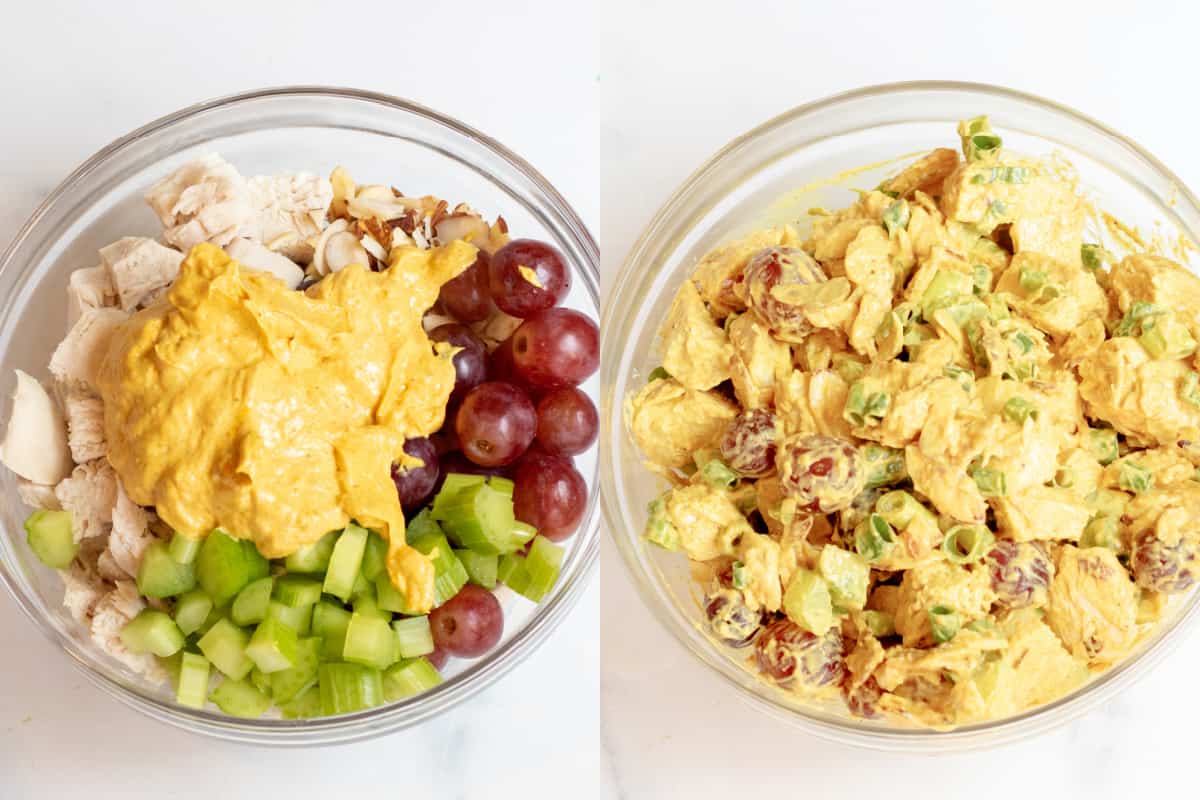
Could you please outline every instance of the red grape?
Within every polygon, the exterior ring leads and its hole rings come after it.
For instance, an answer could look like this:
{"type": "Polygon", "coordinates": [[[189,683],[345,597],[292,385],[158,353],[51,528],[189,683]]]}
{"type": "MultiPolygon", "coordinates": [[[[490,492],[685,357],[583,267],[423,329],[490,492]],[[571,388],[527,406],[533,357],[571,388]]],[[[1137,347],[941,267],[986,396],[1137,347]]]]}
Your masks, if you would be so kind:
{"type": "Polygon", "coordinates": [[[749,260],[745,269],[745,282],[750,307],[760,319],[774,331],[777,337],[789,341],[800,342],[813,330],[801,307],[778,299],[773,292],[776,286],[809,285],[826,281],[826,277],[820,265],[804,251],[798,248],[780,247],[768,247],[758,252],[749,260]]]}
{"type": "Polygon", "coordinates": [[[474,263],[464,271],[443,285],[439,294],[439,305],[449,315],[462,322],[475,322],[485,319],[491,313],[493,305],[487,283],[489,257],[486,251],[480,250],[474,263]]]}
{"type": "Polygon", "coordinates": [[[527,394],[517,386],[502,382],[486,382],[472,389],[465,397],[455,419],[455,427],[462,451],[470,460],[482,466],[501,466],[515,461],[528,447],[534,438],[537,418],[534,407],[527,394]]]}
{"type": "Polygon", "coordinates": [[[857,495],[865,489],[867,471],[864,457],[853,444],[843,438],[813,434],[798,434],[788,438],[779,445],[777,461],[782,492],[796,499],[802,510],[829,514],[848,507],[857,495]]]}
{"type": "Polygon", "coordinates": [[[565,297],[570,287],[570,274],[560,253],[548,244],[530,239],[518,239],[509,242],[497,251],[490,261],[488,279],[492,299],[501,310],[512,316],[524,318],[554,306],[565,297]]]}
{"type": "Polygon", "coordinates": [[[537,405],[537,439],[547,451],[568,455],[576,455],[588,449],[598,436],[598,412],[590,398],[577,388],[567,387],[550,392],[541,398],[537,405]]]}
{"type": "Polygon", "coordinates": [[[776,452],[776,422],[774,414],[768,408],[746,410],[731,420],[720,442],[720,450],[722,457],[729,466],[740,474],[747,477],[765,477],[775,470],[776,452]]]}
{"type": "Polygon", "coordinates": [[[514,475],[514,509],[517,519],[535,527],[539,533],[552,541],[560,541],[569,537],[577,528],[587,506],[588,490],[583,478],[567,459],[543,452],[527,453],[517,466],[514,475]]]}
{"type": "Polygon", "coordinates": [[[1049,587],[1054,575],[1054,566],[1043,544],[1039,542],[1023,543],[999,539],[985,558],[984,562],[990,574],[992,586],[997,595],[997,603],[1005,608],[1012,609],[1044,605],[1047,600],[1049,587]]]}
{"type": "Polygon", "coordinates": [[[527,318],[512,335],[512,355],[516,373],[532,386],[541,389],[551,389],[579,384],[596,371],[599,364],[599,332],[597,324],[585,315],[570,309],[552,308],[527,318]]]}
{"type": "Polygon", "coordinates": [[[781,686],[790,686],[796,681],[813,688],[833,684],[840,684],[845,676],[845,666],[843,658],[843,641],[840,628],[835,626],[820,638],[806,631],[790,620],[785,618],[773,622],[765,628],[757,640],[755,656],[760,672],[781,686]]]}
{"type": "Polygon", "coordinates": [[[487,366],[488,380],[509,382],[515,385],[524,386],[524,380],[517,374],[513,356],[511,336],[499,344],[488,356],[487,366]]]}
{"type": "Polygon", "coordinates": [[[435,648],[433,652],[425,655],[424,658],[430,662],[439,672],[443,669],[449,657],[449,653],[442,647],[435,644],[435,648]]]}
{"type": "Polygon", "coordinates": [[[452,655],[467,658],[478,657],[497,644],[501,637],[503,629],[503,614],[500,604],[491,592],[474,584],[467,584],[454,597],[430,613],[429,620],[436,647],[452,655]]]}
{"type": "Polygon", "coordinates": [[[429,438],[411,438],[404,443],[404,452],[423,461],[424,466],[403,468],[397,463],[392,464],[391,473],[402,507],[406,510],[418,508],[432,493],[440,478],[439,462],[436,447],[429,438]]]}
{"type": "Polygon", "coordinates": [[[449,401],[453,403],[460,401],[468,391],[486,380],[487,367],[486,363],[487,353],[485,344],[474,332],[464,325],[457,323],[448,323],[437,327],[429,333],[429,338],[436,342],[445,342],[462,349],[452,358],[456,373],[456,382],[449,401]]]}

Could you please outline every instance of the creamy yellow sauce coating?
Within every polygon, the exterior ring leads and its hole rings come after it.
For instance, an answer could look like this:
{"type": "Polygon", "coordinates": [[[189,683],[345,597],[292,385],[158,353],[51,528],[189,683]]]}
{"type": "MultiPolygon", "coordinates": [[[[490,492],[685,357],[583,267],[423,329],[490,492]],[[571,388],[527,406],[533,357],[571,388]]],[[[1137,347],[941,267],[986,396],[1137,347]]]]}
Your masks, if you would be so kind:
{"type": "Polygon", "coordinates": [[[202,244],[192,248],[170,293],[120,326],[101,364],[98,383],[104,403],[109,458],[132,500],[155,509],[159,517],[182,535],[201,538],[217,528],[253,542],[266,558],[280,558],[353,521],[378,531],[389,543],[387,566],[392,580],[418,610],[432,607],[434,571],[430,559],[404,544],[404,518],[390,474],[391,463],[409,458],[402,452],[405,439],[427,435],[440,428],[455,376],[450,346],[429,341],[420,322],[444,283],[473,263],[477,249],[462,241],[434,249],[394,248],[387,269],[377,273],[353,264],[300,293],[265,273],[244,269],[216,246],[202,244]]]}

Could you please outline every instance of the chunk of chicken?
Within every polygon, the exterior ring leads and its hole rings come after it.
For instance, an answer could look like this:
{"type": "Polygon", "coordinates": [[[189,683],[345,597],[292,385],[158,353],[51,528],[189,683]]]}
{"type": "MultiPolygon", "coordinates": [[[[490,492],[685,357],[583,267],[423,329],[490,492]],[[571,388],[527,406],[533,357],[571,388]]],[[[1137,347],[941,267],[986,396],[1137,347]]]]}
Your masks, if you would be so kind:
{"type": "Polygon", "coordinates": [[[228,255],[247,267],[271,274],[283,281],[289,288],[296,289],[304,280],[304,272],[295,262],[255,241],[242,237],[236,237],[224,248],[228,255]]]}
{"type": "Polygon", "coordinates": [[[132,501],[118,481],[116,487],[116,499],[111,513],[112,529],[108,539],[108,551],[117,567],[130,577],[136,577],[146,547],[156,539],[149,528],[151,517],[149,513],[132,501]]]}
{"type": "Polygon", "coordinates": [[[743,596],[748,607],[752,609],[762,608],[768,611],[777,611],[781,607],[782,597],[782,588],[780,574],[781,548],[780,544],[768,536],[743,529],[743,535],[737,546],[736,559],[743,564],[746,582],[742,590],[743,596]]]}
{"type": "Polygon", "coordinates": [[[61,411],[44,387],[36,379],[21,371],[15,371],[17,382],[13,398],[13,409],[4,440],[0,445],[0,460],[20,477],[32,482],[45,485],[56,484],[71,472],[71,460],[67,442],[66,428],[61,411]]]}
{"type": "Polygon", "coordinates": [[[214,152],[183,165],[150,189],[144,198],[158,216],[165,229],[163,237],[166,242],[185,252],[201,242],[211,242],[222,246],[232,240],[239,230],[250,222],[254,211],[246,179],[230,164],[214,152]]]}
{"type": "Polygon", "coordinates": [[[103,248],[99,252],[102,264],[115,291],[119,306],[126,311],[130,311],[153,300],[176,279],[184,256],[180,251],[164,246],[155,240],[143,237],[124,237],[103,248]]]}
{"type": "Polygon", "coordinates": [[[693,452],[715,446],[728,424],[738,412],[737,406],[718,393],[689,390],[676,380],[668,378],[652,381],[626,403],[625,414],[626,423],[635,440],[652,464],[664,468],[679,468],[691,463],[693,452]]]}
{"type": "Polygon", "coordinates": [[[268,248],[297,263],[307,264],[313,257],[313,245],[309,240],[318,235],[326,226],[326,215],[333,197],[332,185],[328,179],[304,173],[253,177],[246,182],[252,212],[250,218],[240,227],[239,235],[262,243],[268,248]]]}
{"type": "Polygon", "coordinates": [[[108,452],[104,429],[103,402],[99,396],[87,389],[77,385],[68,387],[65,393],[64,402],[67,431],[67,439],[71,455],[76,464],[82,464],[104,456],[108,452]]]}
{"type": "Polygon", "coordinates": [[[23,504],[35,509],[60,510],[61,506],[55,493],[55,486],[33,482],[18,476],[17,483],[18,496],[23,504]]]}
{"type": "Polygon", "coordinates": [[[987,614],[996,597],[986,570],[980,569],[970,570],[947,561],[935,561],[922,564],[905,571],[897,602],[895,622],[897,632],[901,634],[906,647],[928,646],[934,643],[929,615],[930,610],[938,606],[947,607],[957,613],[963,625],[987,614]]]}
{"type": "Polygon", "coordinates": [[[98,309],[85,309],[79,319],[71,328],[66,337],[58,346],[51,357],[49,368],[54,377],[64,384],[80,382],[95,390],[98,369],[111,337],[118,326],[127,319],[127,314],[117,309],[102,308],[98,309]]]}
{"type": "Polygon", "coordinates": [[[730,377],[733,348],[725,332],[711,316],[692,281],[685,281],[679,288],[670,310],[659,331],[663,367],[677,380],[689,389],[704,391],[713,388],[730,377]]]}
{"type": "Polygon", "coordinates": [[[64,585],[64,594],[63,603],[74,620],[81,624],[87,624],[88,619],[102,597],[108,590],[101,577],[78,563],[74,563],[66,570],[59,571],[64,585]]]}
{"type": "Polygon", "coordinates": [[[68,325],[74,325],[86,310],[113,307],[117,302],[116,292],[106,267],[102,264],[93,267],[78,269],[73,272],[68,281],[68,308],[67,319],[68,325]]]}
{"type": "Polygon", "coordinates": [[[64,510],[72,512],[75,537],[76,541],[88,538],[105,535],[113,522],[113,510],[117,496],[117,477],[111,466],[104,458],[76,466],[70,476],[59,482],[55,489],[55,493],[64,510]]]}
{"type": "MultiPolygon", "coordinates": [[[[678,533],[681,548],[693,560],[706,561],[725,555],[732,555],[739,540],[747,534],[753,534],[753,530],[728,494],[703,483],[696,483],[672,490],[664,499],[664,509],[668,519],[678,533]]],[[[776,564],[778,560],[778,548],[776,548],[776,564]]]]}
{"type": "Polygon", "coordinates": [[[1135,642],[1137,630],[1138,591],[1134,582],[1113,551],[1100,547],[1081,549],[1066,544],[1057,552],[1056,573],[1050,587],[1045,620],[1072,654],[1093,664],[1108,664],[1122,656],[1135,642]]]}

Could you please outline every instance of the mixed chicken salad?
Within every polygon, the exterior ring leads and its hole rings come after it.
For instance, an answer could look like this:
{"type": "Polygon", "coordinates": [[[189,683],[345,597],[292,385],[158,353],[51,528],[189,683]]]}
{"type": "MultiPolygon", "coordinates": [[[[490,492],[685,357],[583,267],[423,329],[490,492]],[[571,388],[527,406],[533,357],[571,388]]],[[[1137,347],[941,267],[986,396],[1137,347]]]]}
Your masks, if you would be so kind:
{"type": "Polygon", "coordinates": [[[960,123],[961,151],[938,147],[838,212],[816,210],[807,236],[791,225],[755,231],[707,254],[679,289],[660,329],[661,365],[626,403],[626,424],[650,467],[672,485],[648,509],[647,541],[691,558],[713,637],[745,652],[746,667],[785,690],[813,699],[841,697],[852,714],[939,728],[1001,718],[1061,697],[1123,659],[1164,616],[1171,598],[1194,586],[1200,549],[1200,280],[1172,260],[1144,251],[1119,258],[1086,233],[1093,213],[1063,164],[1007,152],[985,116],[960,123]]]}
{"type": "Polygon", "coordinates": [[[572,460],[595,442],[599,420],[591,398],[577,387],[598,367],[598,328],[588,316],[560,306],[571,286],[571,269],[558,249],[541,241],[510,238],[503,217],[490,222],[472,208],[379,186],[359,186],[339,167],[328,180],[301,173],[247,178],[218,155],[182,165],[149,190],[145,199],[164,227],[159,238],[125,237],[99,250],[99,265],[76,270],[68,280],[69,330],[49,361],[49,385],[18,371],[11,418],[0,452],[31,512],[24,526],[32,553],[62,575],[65,608],[105,652],[154,681],[172,680],[179,703],[200,709],[210,701],[231,715],[302,718],[357,711],[436,687],[447,657],[479,657],[501,641],[505,615],[494,592],[501,584],[536,603],[548,595],[559,577],[564,549],[588,507],[588,487],[572,460]]]}

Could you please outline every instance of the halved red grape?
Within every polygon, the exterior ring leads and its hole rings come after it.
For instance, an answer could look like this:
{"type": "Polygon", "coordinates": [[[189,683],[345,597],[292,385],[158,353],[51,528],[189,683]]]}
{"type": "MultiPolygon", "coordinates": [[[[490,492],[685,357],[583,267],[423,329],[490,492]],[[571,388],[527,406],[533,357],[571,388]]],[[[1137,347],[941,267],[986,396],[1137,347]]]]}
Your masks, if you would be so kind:
{"type": "Polygon", "coordinates": [[[483,466],[501,466],[515,461],[528,447],[535,435],[537,418],[534,407],[527,394],[517,386],[502,382],[485,382],[468,392],[459,409],[455,419],[455,427],[462,451],[471,461],[483,466]]]}
{"type": "Polygon", "coordinates": [[[565,297],[570,287],[570,273],[561,254],[549,244],[529,239],[519,239],[511,241],[498,250],[491,259],[488,271],[489,288],[493,300],[500,309],[511,316],[523,318],[555,306],[565,297]]]}
{"type": "Polygon", "coordinates": [[[402,508],[408,510],[419,508],[432,493],[439,480],[440,474],[438,454],[436,447],[430,439],[421,437],[407,440],[404,445],[404,451],[409,455],[420,459],[424,462],[424,466],[403,468],[397,463],[393,463],[391,470],[392,479],[396,487],[402,508]]]}
{"type": "Polygon", "coordinates": [[[747,477],[764,477],[775,471],[776,449],[776,417],[768,408],[746,410],[730,421],[720,443],[720,452],[725,463],[740,474],[747,477]]]}
{"type": "Polygon", "coordinates": [[[435,644],[434,651],[424,656],[437,670],[441,671],[444,667],[449,657],[449,653],[442,647],[435,644]]]}
{"type": "Polygon", "coordinates": [[[440,290],[438,304],[448,314],[461,322],[475,322],[485,319],[492,311],[493,305],[487,283],[488,264],[490,260],[486,251],[480,250],[474,263],[463,272],[443,285],[440,290]]]}
{"type": "Polygon", "coordinates": [[[599,331],[596,323],[581,312],[563,308],[552,308],[527,318],[512,335],[512,355],[516,373],[532,386],[541,389],[552,389],[579,384],[596,371],[599,364],[599,331]]]}
{"type": "Polygon", "coordinates": [[[482,655],[500,640],[503,629],[503,614],[499,603],[491,592],[474,584],[467,584],[452,599],[430,612],[429,621],[436,647],[454,656],[472,658],[482,655]]]}
{"type": "Polygon", "coordinates": [[[814,434],[799,434],[789,437],[779,444],[776,461],[779,471],[780,484],[784,494],[795,498],[801,509],[829,514],[848,507],[857,495],[864,490],[866,482],[865,458],[853,444],[843,438],[814,434]]]}
{"type": "Polygon", "coordinates": [[[997,595],[997,603],[1005,608],[1014,609],[1044,605],[1047,601],[1049,588],[1054,576],[1054,566],[1044,545],[1039,542],[1022,543],[1006,540],[998,540],[985,558],[984,563],[990,575],[992,586],[997,595]]]}
{"type": "Polygon", "coordinates": [[[804,314],[802,307],[781,300],[773,293],[776,287],[814,284],[826,281],[827,277],[819,264],[802,249],[788,247],[767,247],[755,254],[746,264],[744,285],[750,309],[782,340],[800,342],[814,329],[804,314]]]}
{"type": "Polygon", "coordinates": [[[514,475],[514,509],[517,519],[535,527],[539,533],[552,541],[560,541],[567,538],[576,530],[587,506],[588,492],[585,480],[566,458],[543,452],[526,453],[517,466],[514,475]]]}
{"type": "Polygon", "coordinates": [[[787,618],[777,620],[766,627],[757,640],[755,656],[760,671],[779,685],[786,687],[798,682],[812,688],[841,683],[845,675],[842,634],[838,626],[833,627],[824,635],[818,638],[787,618]]]}
{"type": "Polygon", "coordinates": [[[751,610],[746,603],[743,593],[732,585],[732,564],[718,573],[714,578],[705,597],[705,610],[712,632],[723,642],[734,647],[742,647],[750,643],[761,629],[764,613],[760,610],[751,610]]]}
{"type": "Polygon", "coordinates": [[[487,366],[486,362],[487,356],[486,345],[470,328],[459,323],[446,323],[432,330],[428,335],[431,340],[437,342],[446,342],[461,349],[453,358],[456,374],[456,382],[450,397],[452,403],[460,401],[468,391],[486,380],[487,366]]]}
{"type": "Polygon", "coordinates": [[[570,455],[576,455],[588,449],[598,436],[598,413],[593,401],[584,393],[573,386],[552,391],[542,397],[537,404],[537,439],[548,452],[570,455]]]}

